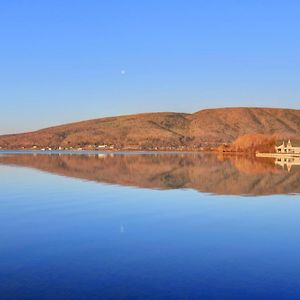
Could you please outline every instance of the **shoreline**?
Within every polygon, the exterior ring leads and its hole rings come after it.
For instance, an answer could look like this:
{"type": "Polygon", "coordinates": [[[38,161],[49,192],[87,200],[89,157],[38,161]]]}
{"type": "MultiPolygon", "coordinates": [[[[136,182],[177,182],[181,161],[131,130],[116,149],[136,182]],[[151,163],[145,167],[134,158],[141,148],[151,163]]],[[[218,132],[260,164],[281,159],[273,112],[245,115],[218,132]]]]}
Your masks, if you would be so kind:
{"type": "Polygon", "coordinates": [[[244,151],[246,152],[238,151],[229,151],[223,152],[216,149],[190,150],[138,150],[130,149],[110,150],[112,149],[104,150],[94,150],[82,149],[78,150],[74,149],[70,150],[59,149],[53,150],[29,149],[4,149],[0,149],[0,154],[9,154],[13,153],[18,154],[18,153],[23,154],[182,154],[203,153],[219,155],[225,156],[248,156],[260,158],[299,158],[300,154],[294,154],[274,153],[252,152],[244,151]]]}
{"type": "Polygon", "coordinates": [[[195,151],[179,150],[39,150],[29,149],[27,150],[19,149],[13,150],[15,149],[0,149],[0,154],[10,153],[31,154],[126,154],[180,154],[203,153],[216,153],[212,151],[199,150],[195,151]]]}
{"type": "Polygon", "coordinates": [[[267,158],[299,158],[300,156],[300,152],[299,154],[297,153],[262,153],[258,152],[257,154],[256,152],[256,157],[267,158]]]}

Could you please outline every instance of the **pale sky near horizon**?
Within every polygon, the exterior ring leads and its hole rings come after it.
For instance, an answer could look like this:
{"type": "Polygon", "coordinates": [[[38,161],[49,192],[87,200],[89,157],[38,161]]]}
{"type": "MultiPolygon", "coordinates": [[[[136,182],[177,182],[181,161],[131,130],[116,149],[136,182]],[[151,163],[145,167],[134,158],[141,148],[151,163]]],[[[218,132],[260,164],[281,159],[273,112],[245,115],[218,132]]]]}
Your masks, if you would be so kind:
{"type": "Polygon", "coordinates": [[[42,1],[9,0],[0,2],[0,134],[27,131],[69,122],[93,118],[142,112],[167,111],[194,112],[203,108],[241,106],[286,107],[300,109],[300,1],[254,0],[243,1],[159,0],[144,1],[124,0],[99,1],[93,0],[48,0],[42,1]]]}

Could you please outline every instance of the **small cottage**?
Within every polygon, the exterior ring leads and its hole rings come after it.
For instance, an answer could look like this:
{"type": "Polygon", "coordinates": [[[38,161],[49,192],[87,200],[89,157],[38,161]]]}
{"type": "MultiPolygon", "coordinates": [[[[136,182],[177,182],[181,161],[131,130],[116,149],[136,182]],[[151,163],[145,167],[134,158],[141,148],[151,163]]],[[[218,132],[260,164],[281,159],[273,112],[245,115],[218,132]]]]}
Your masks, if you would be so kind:
{"type": "Polygon", "coordinates": [[[300,154],[300,141],[294,141],[288,140],[288,141],[286,144],[285,141],[276,143],[275,149],[276,153],[287,154],[300,154]]]}

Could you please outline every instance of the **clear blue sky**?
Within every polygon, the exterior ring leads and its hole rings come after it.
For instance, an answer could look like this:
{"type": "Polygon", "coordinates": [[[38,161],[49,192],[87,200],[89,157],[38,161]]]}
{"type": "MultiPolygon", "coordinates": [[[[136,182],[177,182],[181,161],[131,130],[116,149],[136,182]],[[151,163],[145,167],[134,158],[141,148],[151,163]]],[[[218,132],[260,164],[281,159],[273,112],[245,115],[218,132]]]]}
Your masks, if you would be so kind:
{"type": "Polygon", "coordinates": [[[247,106],[300,107],[300,1],[252,1],[153,0],[138,1],[134,0],[42,0],[2,0],[0,4],[0,133],[25,131],[62,123],[98,117],[152,111],[178,111],[191,112],[210,107],[247,106]]]}

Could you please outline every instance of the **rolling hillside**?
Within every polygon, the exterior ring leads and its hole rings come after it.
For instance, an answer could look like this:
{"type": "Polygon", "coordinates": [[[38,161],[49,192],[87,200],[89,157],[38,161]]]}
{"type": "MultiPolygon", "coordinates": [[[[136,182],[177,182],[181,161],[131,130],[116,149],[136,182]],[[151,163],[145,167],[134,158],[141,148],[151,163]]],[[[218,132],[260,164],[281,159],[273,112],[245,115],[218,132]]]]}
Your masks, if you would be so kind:
{"type": "Polygon", "coordinates": [[[8,149],[30,148],[34,146],[38,148],[51,147],[95,149],[104,145],[115,149],[162,150],[181,149],[190,150],[208,146],[213,146],[232,142],[236,139],[246,134],[260,133],[281,136],[286,138],[291,137],[300,138],[300,110],[264,108],[223,108],[219,109],[206,109],[192,114],[176,113],[151,113],[105,118],[98,119],[57,126],[27,133],[0,136],[0,147],[8,149]]]}

